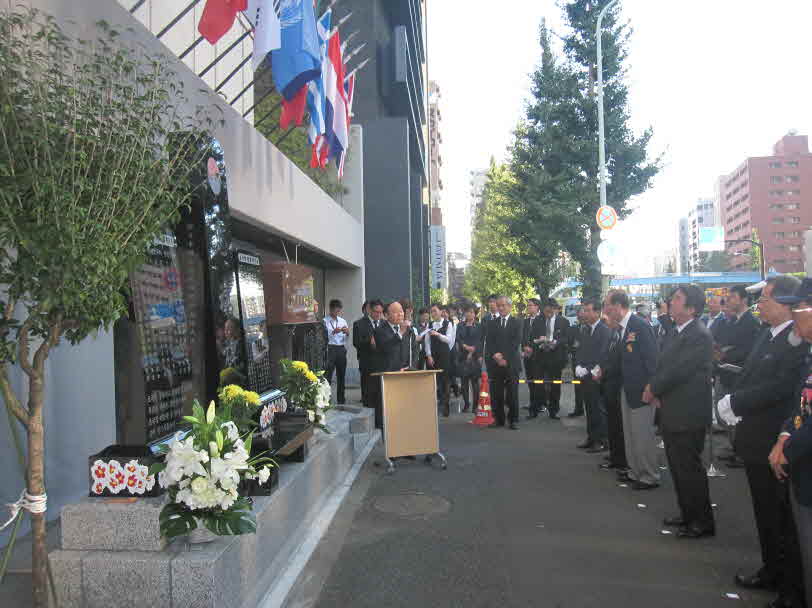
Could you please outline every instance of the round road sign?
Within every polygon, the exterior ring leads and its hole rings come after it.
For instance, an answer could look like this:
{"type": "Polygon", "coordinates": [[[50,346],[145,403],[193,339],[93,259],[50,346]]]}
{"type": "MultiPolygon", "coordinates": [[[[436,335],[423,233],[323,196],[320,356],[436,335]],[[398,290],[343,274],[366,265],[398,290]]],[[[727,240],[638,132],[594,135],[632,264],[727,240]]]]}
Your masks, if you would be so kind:
{"type": "Polygon", "coordinates": [[[610,206],[606,205],[599,208],[596,214],[596,221],[599,227],[603,230],[609,230],[615,227],[618,219],[616,211],[610,206]]]}

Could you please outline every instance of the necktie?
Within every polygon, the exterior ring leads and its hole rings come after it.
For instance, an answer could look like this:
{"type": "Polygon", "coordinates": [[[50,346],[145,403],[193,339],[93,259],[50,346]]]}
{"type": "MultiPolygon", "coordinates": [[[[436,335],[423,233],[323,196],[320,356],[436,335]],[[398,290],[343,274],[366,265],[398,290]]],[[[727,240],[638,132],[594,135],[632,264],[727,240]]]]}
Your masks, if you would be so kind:
{"type": "Polygon", "coordinates": [[[504,329],[506,327],[506,323],[507,319],[506,318],[502,318],[502,328],[504,329]]]}

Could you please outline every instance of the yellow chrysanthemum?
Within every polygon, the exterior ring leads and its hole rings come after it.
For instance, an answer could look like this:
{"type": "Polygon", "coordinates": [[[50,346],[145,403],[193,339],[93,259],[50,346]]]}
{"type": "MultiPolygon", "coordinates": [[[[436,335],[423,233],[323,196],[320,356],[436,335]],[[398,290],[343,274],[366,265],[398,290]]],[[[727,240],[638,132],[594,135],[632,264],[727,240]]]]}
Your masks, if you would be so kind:
{"type": "Polygon", "coordinates": [[[223,395],[225,399],[229,400],[237,398],[241,396],[243,392],[243,389],[237,385],[231,384],[223,388],[223,395]]]}
{"type": "Polygon", "coordinates": [[[255,392],[251,391],[244,391],[243,396],[246,402],[247,403],[254,406],[258,406],[260,403],[260,399],[259,395],[255,392]]]}
{"type": "Polygon", "coordinates": [[[293,361],[291,365],[294,369],[299,370],[297,371],[305,372],[309,371],[309,367],[307,363],[303,361],[293,361]]]}
{"type": "Polygon", "coordinates": [[[318,378],[315,373],[311,372],[313,371],[308,370],[304,375],[310,382],[314,383],[318,382],[318,378]]]}

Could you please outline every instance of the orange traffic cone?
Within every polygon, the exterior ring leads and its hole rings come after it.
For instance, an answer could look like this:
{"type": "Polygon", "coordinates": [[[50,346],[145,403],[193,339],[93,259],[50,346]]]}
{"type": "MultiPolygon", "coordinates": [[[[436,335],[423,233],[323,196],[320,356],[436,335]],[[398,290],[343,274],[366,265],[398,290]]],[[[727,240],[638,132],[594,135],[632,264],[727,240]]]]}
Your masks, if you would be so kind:
{"type": "Polygon", "coordinates": [[[481,377],[480,394],[477,408],[474,419],[470,422],[478,426],[489,426],[495,422],[491,408],[491,403],[489,391],[489,386],[487,374],[483,372],[481,377]]]}

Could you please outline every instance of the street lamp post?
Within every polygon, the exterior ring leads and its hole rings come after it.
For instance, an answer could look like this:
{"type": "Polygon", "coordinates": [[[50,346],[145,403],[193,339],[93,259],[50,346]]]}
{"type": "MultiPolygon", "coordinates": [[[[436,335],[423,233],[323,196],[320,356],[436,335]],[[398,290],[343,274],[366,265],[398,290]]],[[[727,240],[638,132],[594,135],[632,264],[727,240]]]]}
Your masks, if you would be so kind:
{"type": "Polygon", "coordinates": [[[598,100],[598,118],[599,140],[599,175],[600,197],[600,205],[605,206],[607,202],[606,199],[606,161],[605,138],[604,111],[603,78],[602,61],[603,61],[602,50],[602,39],[601,32],[603,19],[605,14],[610,8],[616,4],[617,0],[611,0],[600,12],[598,16],[596,28],[597,54],[597,78],[598,100]]]}
{"type": "Polygon", "coordinates": [[[725,244],[732,243],[748,243],[753,246],[758,248],[759,256],[760,275],[762,280],[766,278],[765,265],[764,253],[763,248],[763,244],[753,240],[749,239],[734,239],[732,240],[725,240],[725,244]]]}

